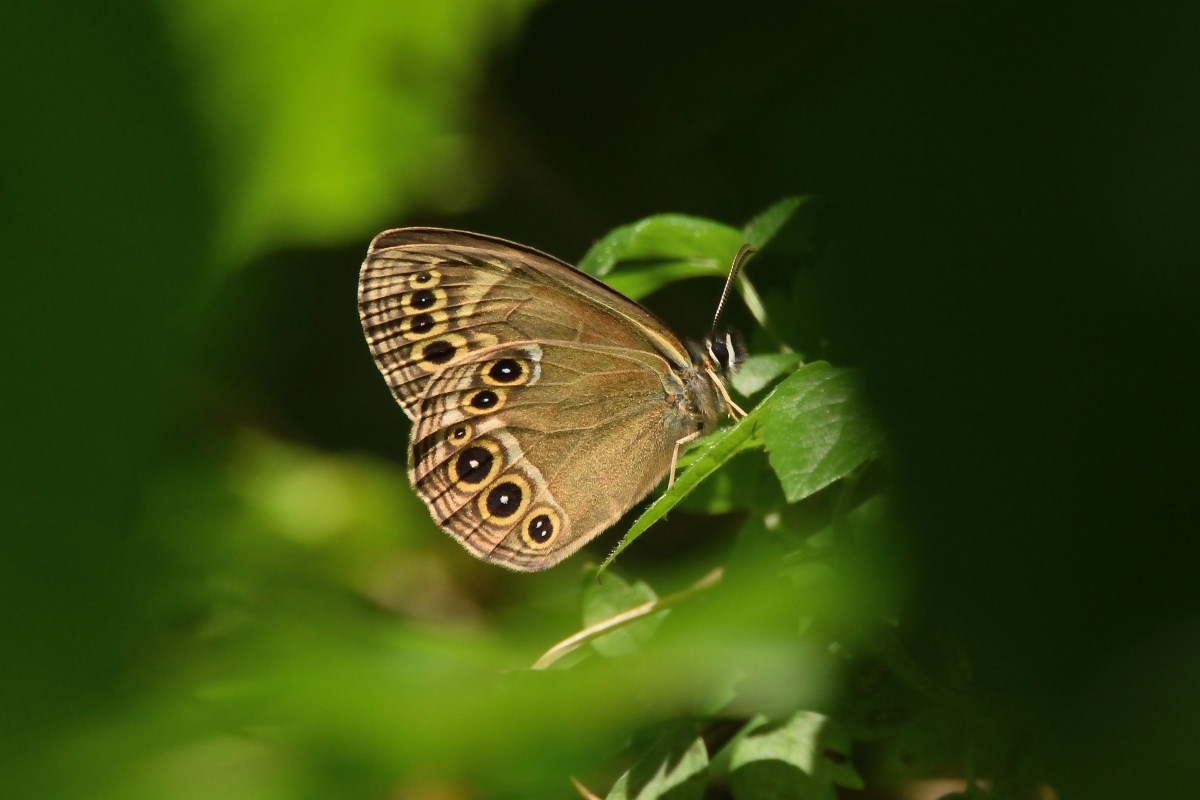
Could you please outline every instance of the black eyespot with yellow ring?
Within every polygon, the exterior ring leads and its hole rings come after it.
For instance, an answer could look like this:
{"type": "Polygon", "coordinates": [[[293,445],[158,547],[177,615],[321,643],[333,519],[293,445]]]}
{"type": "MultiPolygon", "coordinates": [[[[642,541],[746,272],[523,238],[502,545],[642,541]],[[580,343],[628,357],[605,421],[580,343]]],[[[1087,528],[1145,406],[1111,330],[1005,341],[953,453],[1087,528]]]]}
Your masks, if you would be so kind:
{"type": "Polygon", "coordinates": [[[445,332],[448,326],[449,314],[444,310],[436,310],[408,315],[401,323],[401,334],[410,341],[417,340],[440,335],[445,332]]]}
{"type": "Polygon", "coordinates": [[[531,491],[527,480],[519,474],[509,473],[497,480],[479,495],[477,502],[479,510],[484,521],[503,525],[515,518],[520,518],[531,503],[531,491]]]}
{"type": "Polygon", "coordinates": [[[426,269],[408,276],[408,286],[412,289],[429,289],[438,286],[441,281],[442,275],[440,271],[436,269],[426,269]]]}
{"type": "Polygon", "coordinates": [[[445,438],[452,448],[456,448],[466,443],[472,436],[474,431],[473,426],[467,423],[458,423],[446,431],[445,438]]]}
{"type": "Polygon", "coordinates": [[[560,515],[552,508],[544,505],[536,507],[527,515],[522,524],[521,531],[521,538],[528,547],[537,550],[548,548],[557,538],[562,527],[560,515]]]}
{"type": "Polygon", "coordinates": [[[464,351],[468,343],[464,336],[457,334],[448,334],[435,338],[426,339],[414,345],[411,355],[411,360],[425,370],[431,372],[435,372],[441,369],[464,351]]]}
{"type": "Polygon", "coordinates": [[[479,439],[464,448],[450,462],[451,477],[455,484],[476,487],[488,483],[503,467],[503,451],[496,443],[487,439],[479,439]]]}
{"type": "Polygon", "coordinates": [[[487,388],[469,392],[463,396],[462,409],[468,413],[479,415],[496,411],[503,406],[507,398],[505,390],[487,388]]]}
{"type": "Polygon", "coordinates": [[[528,382],[530,371],[526,364],[517,359],[509,358],[503,358],[483,364],[479,374],[483,382],[492,386],[502,386],[521,385],[528,382]]]}
{"type": "Polygon", "coordinates": [[[419,288],[404,295],[401,300],[401,304],[408,313],[416,313],[429,312],[442,309],[447,305],[447,292],[440,288],[419,288]]]}

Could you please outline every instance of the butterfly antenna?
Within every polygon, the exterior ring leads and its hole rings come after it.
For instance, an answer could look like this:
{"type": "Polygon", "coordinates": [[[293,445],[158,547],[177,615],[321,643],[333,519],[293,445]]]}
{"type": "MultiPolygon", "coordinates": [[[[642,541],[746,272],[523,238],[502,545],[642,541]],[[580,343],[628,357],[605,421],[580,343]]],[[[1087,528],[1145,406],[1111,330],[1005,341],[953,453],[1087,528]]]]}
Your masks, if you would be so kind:
{"type": "Polygon", "coordinates": [[[715,337],[717,324],[726,303],[733,284],[743,265],[756,250],[751,244],[743,243],[734,258],[716,309],[709,338],[715,337]]]}

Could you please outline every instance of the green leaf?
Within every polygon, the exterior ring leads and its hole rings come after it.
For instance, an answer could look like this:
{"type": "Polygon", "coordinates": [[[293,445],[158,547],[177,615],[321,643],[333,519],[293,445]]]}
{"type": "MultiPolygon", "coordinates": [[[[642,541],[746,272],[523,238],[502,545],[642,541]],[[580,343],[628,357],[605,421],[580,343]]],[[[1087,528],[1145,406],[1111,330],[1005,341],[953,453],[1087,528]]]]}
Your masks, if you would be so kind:
{"type": "Polygon", "coordinates": [[[837,797],[834,784],[853,789],[862,789],[863,781],[848,761],[849,735],[824,715],[809,711],[800,711],[780,723],[764,724],[731,744],[730,763],[730,788],[736,800],[833,800],[837,797]]]}
{"type": "MultiPolygon", "coordinates": [[[[657,599],[657,595],[650,585],[641,580],[631,584],[619,575],[609,572],[601,576],[589,571],[585,580],[582,603],[584,624],[589,627],[636,607],[657,599]]],[[[593,641],[592,645],[602,656],[611,657],[626,655],[635,651],[652,636],[666,614],[665,610],[624,626],[593,641]]]]}
{"type": "Polygon", "coordinates": [[[692,725],[678,725],[671,729],[650,746],[643,757],[618,779],[607,796],[607,800],[700,800],[704,793],[707,775],[708,755],[704,743],[692,725]]]}
{"type": "Polygon", "coordinates": [[[747,223],[744,229],[744,235],[745,241],[757,249],[762,249],[782,228],[802,205],[811,198],[805,196],[793,196],[782,199],[771,206],[747,223]]]}
{"type": "Polygon", "coordinates": [[[764,479],[777,486],[777,480],[769,471],[760,453],[743,451],[733,456],[728,467],[719,470],[681,499],[677,507],[690,513],[703,514],[722,514],[753,508],[760,495],[760,486],[764,479]]]}
{"type": "Polygon", "coordinates": [[[474,154],[478,144],[462,133],[471,102],[487,75],[489,54],[516,34],[537,0],[443,0],[438,3],[398,5],[390,0],[349,0],[335,5],[314,0],[244,4],[235,0],[179,0],[162,6],[191,78],[212,147],[212,172],[220,213],[219,255],[234,265],[273,247],[327,245],[355,237],[384,220],[400,220],[415,207],[450,213],[475,207],[486,194],[487,169],[474,154]]]}
{"type": "Polygon", "coordinates": [[[854,373],[834,368],[824,362],[815,362],[800,369],[781,384],[763,404],[763,436],[771,463],[780,480],[789,503],[801,500],[849,473],[878,453],[879,436],[873,420],[859,399],[854,373]]]}
{"type": "Polygon", "coordinates": [[[579,269],[604,279],[613,288],[634,299],[641,298],[668,284],[682,279],[701,276],[724,276],[742,242],[742,234],[735,228],[710,220],[678,214],[663,214],[649,217],[634,223],[614,229],[595,244],[579,262],[579,269]]]}
{"type": "Polygon", "coordinates": [[[798,353],[770,353],[749,356],[732,378],[732,385],[741,394],[748,397],[762,390],[776,379],[795,368],[801,359],[798,353]]]}
{"type": "Polygon", "coordinates": [[[604,277],[604,282],[617,291],[632,299],[638,300],[647,296],[663,287],[682,280],[697,277],[715,276],[720,277],[725,274],[722,270],[713,266],[716,262],[673,260],[660,262],[624,263],[618,271],[610,273],[604,277]]]}

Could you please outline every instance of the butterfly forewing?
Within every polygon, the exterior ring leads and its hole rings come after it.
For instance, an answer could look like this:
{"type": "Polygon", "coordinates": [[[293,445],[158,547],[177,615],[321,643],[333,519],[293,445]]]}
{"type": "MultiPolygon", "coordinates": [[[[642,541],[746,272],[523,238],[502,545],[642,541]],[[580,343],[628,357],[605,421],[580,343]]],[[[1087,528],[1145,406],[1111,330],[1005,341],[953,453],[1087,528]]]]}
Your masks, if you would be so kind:
{"type": "Polygon", "coordinates": [[[375,238],[360,273],[358,299],[360,318],[370,349],[394,396],[411,418],[413,403],[433,375],[471,351],[503,342],[530,340],[579,341],[658,352],[676,368],[689,364],[686,348],[665,325],[645,309],[570,266],[536,250],[476,234],[421,228],[388,231],[375,238]]]}

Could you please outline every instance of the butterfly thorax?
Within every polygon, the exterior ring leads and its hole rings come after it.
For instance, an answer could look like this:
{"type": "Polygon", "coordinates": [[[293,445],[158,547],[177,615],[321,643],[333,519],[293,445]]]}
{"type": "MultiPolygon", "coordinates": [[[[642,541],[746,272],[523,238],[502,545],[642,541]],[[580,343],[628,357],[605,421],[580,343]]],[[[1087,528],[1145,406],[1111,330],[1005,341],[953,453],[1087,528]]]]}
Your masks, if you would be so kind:
{"type": "Polygon", "coordinates": [[[685,424],[686,428],[676,431],[676,438],[682,438],[688,435],[706,435],[714,429],[721,418],[727,413],[726,406],[709,373],[698,364],[671,377],[679,380],[676,386],[668,386],[668,396],[679,412],[677,419],[685,424]]]}

